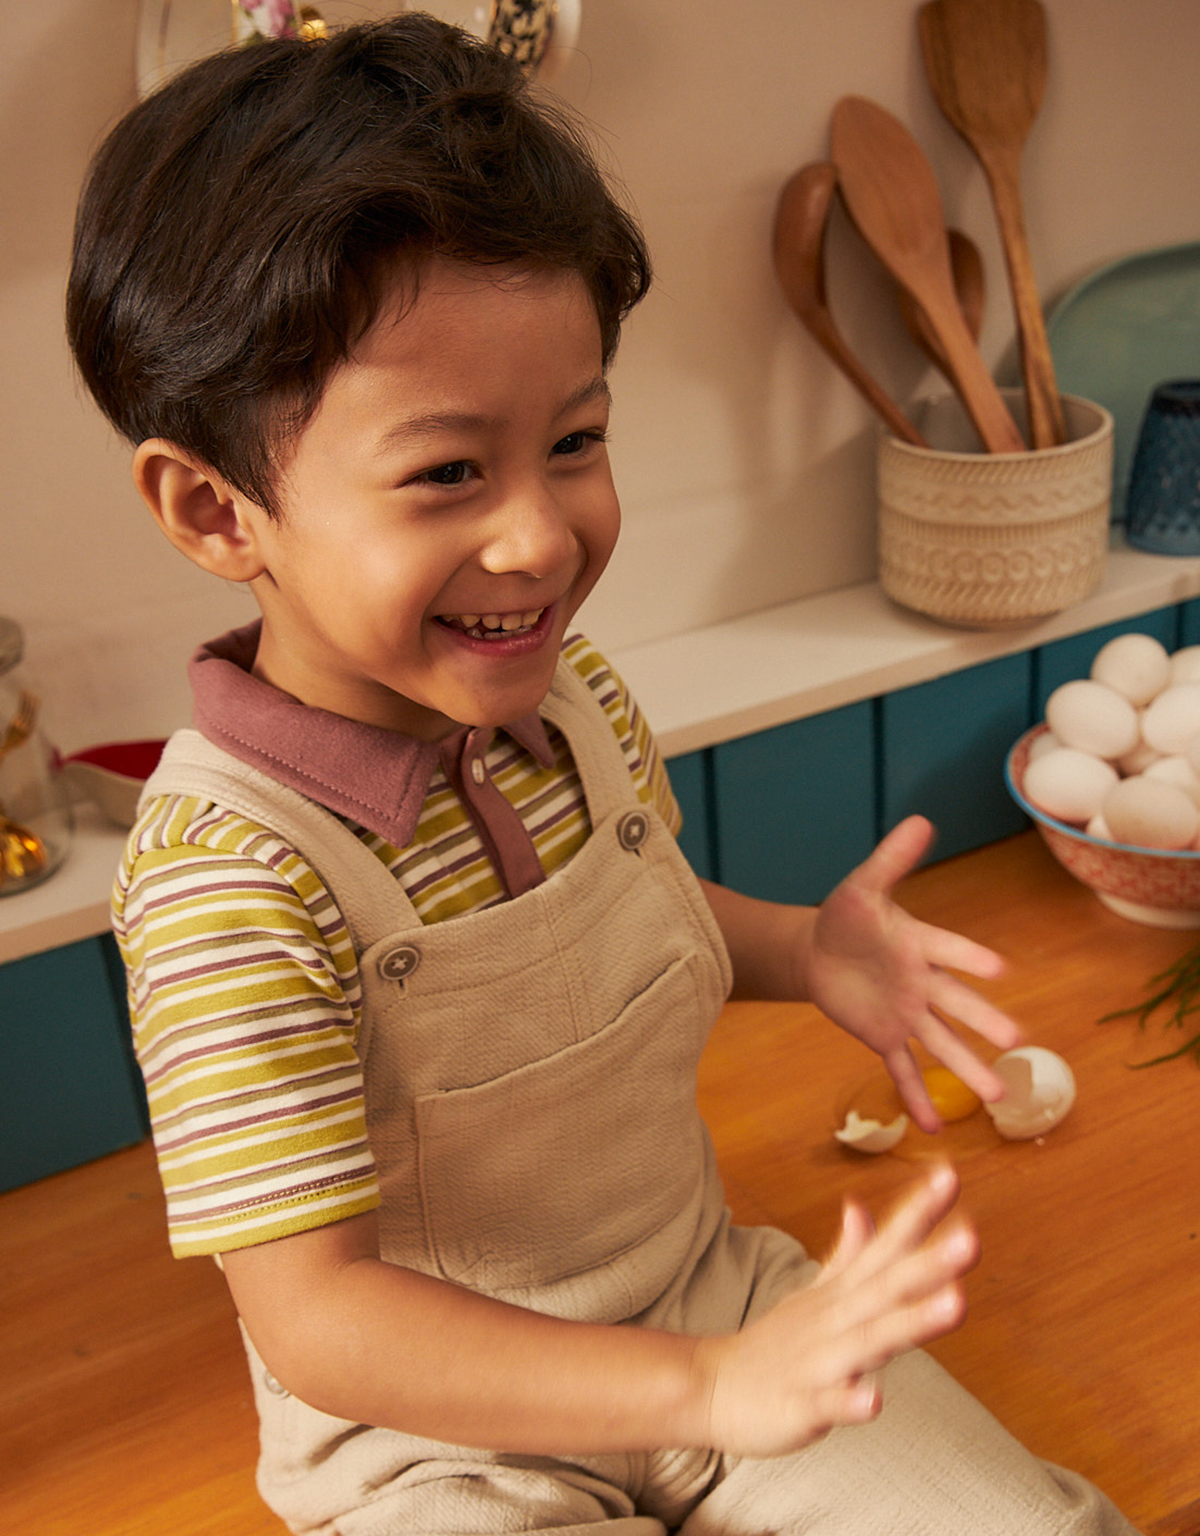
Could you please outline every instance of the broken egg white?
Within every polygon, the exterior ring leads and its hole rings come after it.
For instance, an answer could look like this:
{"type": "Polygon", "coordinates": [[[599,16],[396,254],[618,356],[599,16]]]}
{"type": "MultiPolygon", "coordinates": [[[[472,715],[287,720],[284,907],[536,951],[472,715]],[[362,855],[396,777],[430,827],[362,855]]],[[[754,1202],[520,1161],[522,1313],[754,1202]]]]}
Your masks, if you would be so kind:
{"type": "Polygon", "coordinates": [[[890,1150],[898,1144],[907,1129],[908,1117],[902,1114],[886,1125],[876,1119],[864,1119],[854,1110],[849,1110],[843,1128],[834,1132],[835,1138],[844,1145],[861,1152],[872,1153],[882,1153],[890,1150]]]}
{"type": "Polygon", "coordinates": [[[1076,1095],[1075,1079],[1067,1062],[1061,1056],[1043,1047],[1023,1045],[1002,1055],[991,1064],[1007,1086],[1005,1096],[999,1101],[985,1105],[998,1133],[1007,1139],[1031,1139],[1053,1128],[1063,1120],[1073,1106],[1076,1095]]]}

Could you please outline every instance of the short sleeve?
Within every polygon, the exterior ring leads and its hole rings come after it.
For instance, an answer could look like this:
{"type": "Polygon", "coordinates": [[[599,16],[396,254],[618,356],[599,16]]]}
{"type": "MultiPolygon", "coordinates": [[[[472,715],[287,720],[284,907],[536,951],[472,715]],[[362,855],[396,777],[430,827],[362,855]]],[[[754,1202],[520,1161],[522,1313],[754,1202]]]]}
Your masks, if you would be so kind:
{"type": "Polygon", "coordinates": [[[367,1142],[361,1069],[356,1050],[358,1019],[357,972],[347,934],[315,872],[264,828],[187,797],[167,797],[151,805],[133,832],[113,894],[114,927],[127,972],[134,1047],[145,1081],[153,1135],[166,1199],[171,1246],[176,1256],[217,1253],[259,1243],[373,1209],[379,1202],[377,1178],[367,1142]]]}

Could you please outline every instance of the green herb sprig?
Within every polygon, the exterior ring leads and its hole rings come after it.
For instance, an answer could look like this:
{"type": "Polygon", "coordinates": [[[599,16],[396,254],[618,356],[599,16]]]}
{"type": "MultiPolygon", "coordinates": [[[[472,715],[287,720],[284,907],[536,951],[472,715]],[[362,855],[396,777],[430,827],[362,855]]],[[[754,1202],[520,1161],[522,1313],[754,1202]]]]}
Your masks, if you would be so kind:
{"type": "MultiPolygon", "coordinates": [[[[1191,1027],[1200,1011],[1200,943],[1165,970],[1150,979],[1147,985],[1151,992],[1143,1003],[1108,1013],[1097,1022],[1101,1023],[1137,1016],[1139,1029],[1144,1030],[1155,1013],[1161,1008],[1170,1007],[1171,1011],[1164,1021],[1164,1027],[1186,1029],[1191,1027]]],[[[1191,1054],[1200,1066],[1200,1027],[1178,1048],[1143,1062],[1131,1063],[1131,1067],[1140,1068],[1156,1065],[1191,1054]]]]}

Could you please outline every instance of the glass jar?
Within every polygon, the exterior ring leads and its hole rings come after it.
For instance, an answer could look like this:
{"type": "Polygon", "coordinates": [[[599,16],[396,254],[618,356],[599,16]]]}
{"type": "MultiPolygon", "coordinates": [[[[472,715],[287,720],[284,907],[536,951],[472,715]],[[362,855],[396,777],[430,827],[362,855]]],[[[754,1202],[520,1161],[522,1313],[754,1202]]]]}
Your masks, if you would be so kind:
{"type": "Polygon", "coordinates": [[[72,812],[56,754],[39,729],[40,700],[21,670],[25,639],[18,623],[0,616],[0,898],[27,889],[49,876],[61,863],[69,849],[73,831],[72,812]]]}

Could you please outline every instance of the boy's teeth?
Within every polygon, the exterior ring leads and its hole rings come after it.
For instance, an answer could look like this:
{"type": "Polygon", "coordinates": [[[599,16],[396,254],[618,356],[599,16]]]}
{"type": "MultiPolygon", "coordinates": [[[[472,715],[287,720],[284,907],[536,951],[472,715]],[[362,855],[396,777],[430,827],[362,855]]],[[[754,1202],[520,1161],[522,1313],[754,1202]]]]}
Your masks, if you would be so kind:
{"type": "Polygon", "coordinates": [[[537,609],[520,613],[479,615],[467,613],[454,616],[449,621],[466,632],[493,633],[512,633],[531,628],[536,624],[545,610],[537,609]]]}

